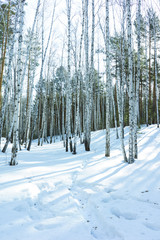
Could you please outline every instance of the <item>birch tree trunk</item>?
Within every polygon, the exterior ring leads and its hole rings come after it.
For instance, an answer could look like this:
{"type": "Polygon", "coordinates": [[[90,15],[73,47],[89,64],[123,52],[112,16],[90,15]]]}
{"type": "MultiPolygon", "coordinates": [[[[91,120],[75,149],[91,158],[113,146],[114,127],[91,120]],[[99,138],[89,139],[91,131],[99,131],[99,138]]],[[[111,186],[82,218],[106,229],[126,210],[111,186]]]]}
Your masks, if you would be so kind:
{"type": "Polygon", "coordinates": [[[15,108],[14,106],[15,111],[15,115],[13,131],[13,140],[12,153],[11,158],[10,165],[14,165],[18,164],[17,159],[18,148],[19,132],[19,109],[20,105],[21,87],[22,69],[22,59],[21,61],[22,53],[22,40],[24,21],[24,7],[25,1],[23,0],[21,0],[20,5],[20,16],[19,27],[18,46],[17,66],[17,84],[16,89],[15,108]]]}
{"type": "Polygon", "coordinates": [[[108,157],[110,156],[110,121],[109,110],[110,92],[110,84],[111,86],[110,79],[110,64],[109,47],[109,0],[106,0],[106,37],[105,41],[106,59],[106,139],[105,152],[105,156],[108,157]]]}
{"type": "Polygon", "coordinates": [[[129,125],[130,129],[129,134],[129,156],[128,163],[130,164],[134,162],[133,151],[133,142],[134,124],[134,113],[133,96],[134,96],[133,91],[133,87],[132,70],[132,65],[133,67],[132,58],[132,32],[131,27],[132,29],[131,20],[131,11],[130,6],[131,8],[130,0],[128,0],[126,1],[127,7],[127,25],[128,43],[128,62],[129,80],[129,125]]]}
{"type": "Polygon", "coordinates": [[[84,139],[85,149],[86,151],[90,151],[90,137],[91,139],[90,132],[90,101],[89,76],[89,44],[88,27],[88,0],[85,0],[85,19],[84,38],[85,56],[85,120],[84,125],[85,123],[84,130],[84,139]]]}
{"type": "MultiPolygon", "coordinates": [[[[77,152],[76,147],[77,149],[77,138],[78,132],[80,135],[80,139],[81,137],[81,128],[80,124],[81,126],[80,119],[80,90],[81,74],[81,65],[82,51],[82,47],[84,32],[84,27],[85,15],[84,0],[82,0],[82,30],[80,39],[79,56],[79,60],[78,73],[76,68],[77,76],[77,103],[76,118],[75,135],[74,141],[73,154],[76,154],[77,152]]],[[[77,60],[75,57],[75,65],[77,60]]]]}
{"type": "Polygon", "coordinates": [[[151,42],[152,44],[151,37],[151,17],[149,13],[149,23],[148,21],[149,27],[149,99],[148,106],[148,110],[149,124],[152,124],[152,109],[151,105],[152,107],[151,94],[151,48],[152,48],[151,44],[152,46],[151,42]]]}
{"type": "Polygon", "coordinates": [[[50,145],[52,143],[53,133],[53,128],[55,127],[54,120],[55,122],[54,117],[54,113],[55,115],[54,111],[55,99],[56,92],[55,94],[55,87],[54,76],[52,79],[52,93],[50,94],[51,96],[51,102],[52,100],[51,105],[51,113],[50,128],[50,145]]]}
{"type": "Polygon", "coordinates": [[[89,86],[90,84],[89,89],[90,92],[89,93],[90,97],[89,95],[90,101],[90,129],[92,125],[91,121],[92,115],[92,107],[93,109],[93,119],[94,121],[94,117],[96,112],[96,104],[95,106],[94,102],[93,85],[95,80],[93,79],[95,79],[94,74],[94,45],[95,29],[95,5],[94,0],[92,0],[92,26],[91,43],[91,61],[90,72],[89,81],[90,79],[89,86]]]}
{"type": "Polygon", "coordinates": [[[76,42],[77,36],[75,32],[75,50],[73,51],[75,68],[75,84],[74,89],[75,87],[75,94],[73,90],[73,92],[74,96],[73,94],[74,111],[75,118],[74,125],[74,135],[73,148],[73,152],[71,153],[76,154],[77,152],[77,138],[79,126],[79,79],[77,65],[77,44],[76,42]],[[76,90],[77,87],[77,92],[76,90]]]}
{"type": "Polygon", "coordinates": [[[140,71],[140,58],[141,42],[140,24],[141,20],[141,0],[138,0],[138,5],[137,22],[137,42],[138,46],[137,61],[137,75],[136,84],[135,101],[135,106],[134,123],[134,158],[136,159],[138,158],[138,154],[137,137],[137,122],[139,115],[139,95],[140,71]]]}
{"type": "Polygon", "coordinates": [[[48,106],[47,108],[48,103],[47,105],[49,97],[49,74],[51,66],[51,48],[50,51],[48,62],[47,64],[48,66],[46,79],[45,86],[45,91],[44,102],[43,107],[42,122],[42,133],[41,146],[42,146],[45,139],[47,140],[47,114],[48,116],[47,112],[48,106]]]}
{"type": "MultiPolygon", "coordinates": [[[[99,78],[100,70],[99,66],[100,62],[99,55],[99,50],[98,52],[98,76],[97,74],[98,87],[97,102],[97,127],[99,131],[100,127],[100,85],[99,87],[100,83],[100,76],[99,78]]],[[[98,50],[99,48],[99,36],[98,38],[98,50]]]]}
{"type": "Polygon", "coordinates": [[[65,146],[65,127],[64,114],[65,116],[64,111],[65,107],[64,109],[65,104],[64,97],[64,82],[62,82],[62,137],[64,148],[65,146]]]}
{"type": "Polygon", "coordinates": [[[70,119],[71,111],[71,0],[66,0],[67,2],[67,10],[68,28],[68,50],[67,48],[68,52],[67,67],[68,72],[67,75],[67,81],[66,98],[66,147],[66,152],[68,152],[68,148],[69,138],[70,140],[70,150],[72,153],[72,149],[71,132],[71,123],[70,119]]]}
{"type": "Polygon", "coordinates": [[[153,29],[154,35],[154,59],[155,75],[155,83],[156,99],[156,107],[157,123],[157,128],[159,128],[159,115],[158,102],[159,98],[158,87],[157,83],[158,79],[157,66],[158,65],[157,62],[157,36],[156,34],[157,30],[156,17],[154,14],[154,25],[153,29]]]}
{"type": "Polygon", "coordinates": [[[144,25],[146,25],[145,28],[145,79],[146,83],[145,90],[145,96],[146,98],[145,97],[146,109],[146,125],[148,128],[148,111],[149,95],[149,79],[148,68],[147,53],[147,23],[144,25]]]}
{"type": "Polygon", "coordinates": [[[120,86],[120,90],[119,92],[117,88],[117,96],[120,101],[120,103],[118,103],[119,107],[119,114],[120,132],[121,145],[123,156],[124,162],[125,162],[129,161],[127,159],[125,147],[124,142],[124,94],[125,76],[125,42],[124,44],[125,36],[125,22],[126,8],[125,1],[123,1],[123,13],[122,30],[122,36],[121,59],[120,57],[122,64],[122,80],[120,86]],[[119,93],[119,98],[118,96],[119,93]]]}

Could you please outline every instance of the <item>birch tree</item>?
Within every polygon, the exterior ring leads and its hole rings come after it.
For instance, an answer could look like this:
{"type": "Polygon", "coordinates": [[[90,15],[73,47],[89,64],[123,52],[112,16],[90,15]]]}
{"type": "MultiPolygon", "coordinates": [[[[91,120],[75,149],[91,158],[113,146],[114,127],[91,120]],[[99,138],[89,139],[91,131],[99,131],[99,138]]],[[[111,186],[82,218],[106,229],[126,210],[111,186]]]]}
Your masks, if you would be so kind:
{"type": "MultiPolygon", "coordinates": [[[[93,91],[93,87],[95,79],[94,62],[94,44],[95,38],[94,40],[95,36],[95,4],[94,0],[92,0],[92,26],[91,43],[91,59],[90,74],[89,81],[90,79],[89,85],[90,83],[89,91],[90,89],[90,97],[89,95],[90,99],[90,126],[91,126],[92,108],[93,110],[93,121],[94,119],[97,120],[95,119],[96,107],[96,101],[94,104],[93,91]]],[[[96,124],[96,120],[95,122],[94,120],[94,124],[96,124]]]]}
{"type": "Polygon", "coordinates": [[[22,53],[22,43],[23,39],[22,37],[23,33],[24,19],[24,7],[25,1],[23,0],[21,0],[20,5],[20,12],[19,27],[18,46],[17,66],[17,71],[16,88],[16,92],[15,96],[16,96],[15,100],[15,104],[14,111],[15,111],[14,115],[15,115],[13,127],[13,140],[12,153],[11,158],[10,165],[14,165],[18,164],[17,159],[18,148],[19,134],[19,110],[20,102],[21,86],[22,68],[22,59],[21,61],[22,53]]]}
{"type": "Polygon", "coordinates": [[[141,41],[140,31],[141,21],[141,0],[138,0],[138,5],[137,22],[137,47],[138,51],[137,56],[137,76],[136,83],[135,100],[135,106],[134,123],[134,158],[138,159],[138,154],[137,137],[137,121],[139,117],[139,92],[140,74],[140,59],[141,41]]]}
{"type": "Polygon", "coordinates": [[[154,21],[153,25],[154,24],[153,28],[154,42],[154,60],[155,76],[155,84],[156,100],[156,107],[157,123],[157,128],[159,128],[159,113],[158,102],[159,98],[158,85],[158,77],[157,64],[158,66],[157,59],[157,34],[156,34],[158,29],[157,26],[156,17],[154,13],[153,19],[154,17],[154,21]]]}
{"type": "Polygon", "coordinates": [[[85,149],[86,151],[90,151],[90,143],[91,139],[90,126],[90,97],[89,74],[89,43],[88,26],[88,0],[85,0],[85,16],[84,33],[84,40],[85,58],[85,115],[84,138],[85,149]]]}
{"type": "MultiPolygon", "coordinates": [[[[82,76],[81,62],[82,58],[82,49],[84,33],[84,29],[85,15],[85,11],[84,0],[82,0],[82,30],[80,38],[79,55],[78,63],[77,82],[77,103],[76,118],[75,135],[74,141],[73,154],[76,154],[77,142],[77,138],[78,132],[81,140],[81,129],[80,112],[80,91],[82,76]]],[[[75,62],[77,61],[75,58],[75,62]]],[[[82,140],[81,141],[82,143],[82,140]]]]}
{"type": "Polygon", "coordinates": [[[147,47],[147,22],[145,22],[145,83],[146,81],[145,90],[145,96],[146,112],[146,126],[148,127],[148,111],[149,95],[149,78],[148,69],[148,65],[147,50],[148,50],[147,47]]]}
{"type": "Polygon", "coordinates": [[[54,121],[54,117],[55,111],[54,113],[55,98],[56,93],[55,90],[55,84],[54,73],[53,71],[51,81],[51,85],[52,87],[50,89],[51,94],[50,92],[51,107],[51,112],[50,127],[50,145],[52,142],[53,134],[53,130],[55,129],[53,129],[55,126],[54,121]]]}
{"type": "Polygon", "coordinates": [[[105,42],[106,60],[106,139],[105,152],[105,156],[108,157],[110,156],[110,117],[109,110],[110,92],[110,87],[111,83],[110,76],[110,64],[109,47],[109,0],[106,0],[106,37],[105,42]]]}
{"type": "Polygon", "coordinates": [[[151,87],[152,89],[151,84],[151,56],[152,40],[152,23],[151,14],[149,10],[148,14],[148,18],[149,30],[149,67],[148,71],[149,77],[149,95],[148,110],[148,115],[149,119],[148,120],[150,125],[152,122],[152,109],[151,105],[152,107],[151,94],[151,87]]]}
{"type": "Polygon", "coordinates": [[[126,1],[127,13],[127,25],[128,43],[128,63],[129,81],[129,125],[130,129],[129,134],[129,156],[128,163],[130,164],[134,162],[133,151],[133,144],[134,122],[134,109],[133,100],[134,94],[132,72],[133,63],[132,62],[132,31],[131,14],[131,5],[130,0],[128,0],[126,1]]]}
{"type": "Polygon", "coordinates": [[[66,94],[66,147],[66,152],[68,152],[68,148],[69,138],[70,140],[70,150],[72,153],[72,149],[71,132],[71,123],[70,119],[71,111],[71,0],[66,0],[67,8],[67,24],[68,22],[67,29],[67,42],[68,40],[67,47],[68,54],[67,61],[67,80],[66,87],[67,85],[66,94]]]}
{"type": "MultiPolygon", "coordinates": [[[[3,100],[2,104],[0,108],[1,108],[0,125],[0,144],[1,142],[2,132],[4,119],[5,115],[5,110],[7,105],[7,101],[9,92],[9,85],[11,81],[11,75],[12,63],[14,52],[15,41],[17,29],[17,23],[19,15],[19,7],[20,3],[18,2],[17,1],[17,5],[15,13],[15,18],[13,31],[11,44],[9,50],[8,62],[6,78],[6,84],[4,92],[3,100]]],[[[7,139],[8,143],[10,139],[7,139]]]]}
{"type": "Polygon", "coordinates": [[[127,162],[127,158],[126,153],[124,142],[124,113],[123,115],[124,107],[124,94],[125,76],[125,22],[126,6],[124,0],[123,2],[123,17],[121,29],[122,33],[121,55],[122,69],[122,79],[120,88],[120,92],[118,91],[120,99],[119,108],[119,113],[120,129],[120,133],[121,145],[123,156],[124,161],[127,162]]]}

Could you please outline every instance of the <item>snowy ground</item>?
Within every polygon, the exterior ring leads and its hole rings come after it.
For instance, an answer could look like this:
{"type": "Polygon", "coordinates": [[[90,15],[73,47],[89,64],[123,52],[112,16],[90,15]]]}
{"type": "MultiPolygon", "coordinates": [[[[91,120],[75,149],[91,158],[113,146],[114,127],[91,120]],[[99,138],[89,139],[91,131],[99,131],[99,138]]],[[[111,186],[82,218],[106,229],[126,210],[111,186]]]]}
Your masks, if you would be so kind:
{"type": "MultiPolygon", "coordinates": [[[[65,153],[62,142],[58,141],[51,145],[45,145],[42,147],[37,147],[35,141],[30,152],[23,150],[18,155],[19,165],[13,167],[6,165],[10,158],[10,148],[7,154],[0,153],[0,240],[96,240],[160,240],[160,130],[154,125],[147,128],[143,126],[138,135],[139,156],[137,161],[130,165],[124,163],[122,158],[119,140],[115,140],[115,129],[111,130],[111,158],[104,158],[105,131],[100,131],[92,133],[91,152],[85,152],[82,145],[78,145],[78,154],[65,153]]],[[[126,127],[125,132],[126,145],[128,143],[128,130],[126,127]]]]}

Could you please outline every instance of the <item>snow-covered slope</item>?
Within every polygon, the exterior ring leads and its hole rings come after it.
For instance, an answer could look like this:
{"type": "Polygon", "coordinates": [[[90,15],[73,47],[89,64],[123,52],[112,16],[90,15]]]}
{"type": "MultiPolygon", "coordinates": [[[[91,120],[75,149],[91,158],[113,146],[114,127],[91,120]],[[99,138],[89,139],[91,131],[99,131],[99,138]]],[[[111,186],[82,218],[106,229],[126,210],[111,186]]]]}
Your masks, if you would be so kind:
{"type": "MultiPolygon", "coordinates": [[[[37,147],[35,142],[30,153],[23,149],[18,156],[19,165],[13,167],[6,165],[10,158],[10,148],[7,154],[0,153],[0,240],[92,240],[96,239],[103,240],[160,240],[160,130],[154,125],[147,127],[143,127],[139,130],[138,139],[139,154],[138,159],[133,164],[129,165],[123,162],[120,146],[120,142],[115,137],[115,130],[111,129],[111,158],[104,158],[105,136],[105,131],[99,131],[92,133],[91,152],[85,152],[82,145],[78,145],[78,154],[65,153],[62,142],[58,141],[51,145],[45,145],[42,147],[37,147]]],[[[126,146],[128,143],[128,127],[125,131],[126,146]]]]}

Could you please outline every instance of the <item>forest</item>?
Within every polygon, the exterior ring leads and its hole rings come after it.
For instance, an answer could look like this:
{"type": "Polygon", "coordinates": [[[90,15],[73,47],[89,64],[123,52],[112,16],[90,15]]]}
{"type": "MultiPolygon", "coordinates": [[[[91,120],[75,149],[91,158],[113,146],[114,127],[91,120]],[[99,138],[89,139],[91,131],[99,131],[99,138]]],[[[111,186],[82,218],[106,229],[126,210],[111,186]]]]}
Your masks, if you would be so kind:
{"type": "Polygon", "coordinates": [[[33,139],[38,139],[38,146],[42,146],[44,142],[51,144],[59,136],[63,142],[64,150],[77,154],[77,141],[84,145],[85,151],[90,151],[91,137],[91,132],[106,128],[105,153],[107,159],[110,155],[110,128],[116,128],[116,139],[120,138],[123,161],[132,164],[138,157],[137,132],[142,124],[148,125],[156,124],[159,129],[159,97],[160,57],[159,53],[160,39],[160,21],[159,16],[160,4],[159,0],[153,1],[133,0],[116,0],[112,1],[106,0],[84,0],[76,2],[72,0],[62,2],[41,0],[35,1],[33,22],[29,28],[25,27],[29,17],[26,10],[28,2],[23,0],[0,1],[0,140],[5,137],[5,144],[1,146],[1,151],[5,153],[9,143],[12,143],[12,152],[9,165],[18,165],[17,155],[23,146],[30,152],[33,139]],[[63,23],[64,35],[55,40],[55,26],[58,21],[63,23]],[[126,154],[124,139],[124,127],[129,126],[129,150],[126,154]],[[63,8],[64,18],[58,16],[59,12],[63,8]],[[59,41],[59,50],[55,45],[59,41]]]}
{"type": "Polygon", "coordinates": [[[159,94],[160,82],[160,0],[0,0],[0,240],[160,240],[160,133],[159,124],[160,102],[159,94]]]}

